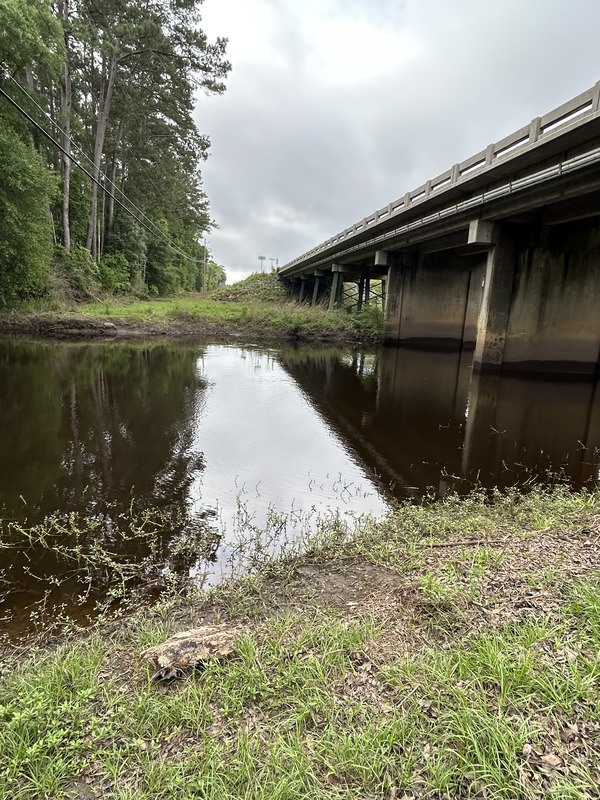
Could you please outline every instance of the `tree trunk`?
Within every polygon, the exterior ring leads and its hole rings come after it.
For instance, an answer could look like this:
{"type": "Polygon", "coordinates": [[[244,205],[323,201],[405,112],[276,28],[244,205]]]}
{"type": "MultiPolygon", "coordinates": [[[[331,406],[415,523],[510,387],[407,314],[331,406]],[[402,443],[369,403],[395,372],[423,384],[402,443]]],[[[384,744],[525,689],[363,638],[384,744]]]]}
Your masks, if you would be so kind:
{"type": "Polygon", "coordinates": [[[109,66],[106,90],[102,91],[99,99],[98,114],[93,159],[92,175],[93,175],[90,216],[86,241],[86,246],[95,260],[98,254],[96,244],[96,229],[98,205],[98,181],[105,137],[109,118],[112,98],[118,65],[118,57],[116,53],[111,58],[109,66]]]}
{"type": "Polygon", "coordinates": [[[109,178],[109,188],[110,192],[107,203],[107,214],[106,233],[109,238],[111,235],[114,223],[114,196],[116,193],[116,183],[118,163],[118,156],[123,130],[123,119],[119,121],[115,144],[114,153],[109,178]]]}
{"type": "Polygon", "coordinates": [[[61,137],[61,144],[66,152],[62,152],[61,157],[62,187],[62,240],[65,250],[69,253],[71,249],[70,222],[70,201],[71,147],[70,137],[72,96],[71,79],[69,60],[69,51],[70,39],[68,31],[69,15],[69,0],[62,0],[59,4],[59,14],[63,23],[66,54],[65,61],[61,75],[61,90],[60,125],[62,130],[61,137]]]}

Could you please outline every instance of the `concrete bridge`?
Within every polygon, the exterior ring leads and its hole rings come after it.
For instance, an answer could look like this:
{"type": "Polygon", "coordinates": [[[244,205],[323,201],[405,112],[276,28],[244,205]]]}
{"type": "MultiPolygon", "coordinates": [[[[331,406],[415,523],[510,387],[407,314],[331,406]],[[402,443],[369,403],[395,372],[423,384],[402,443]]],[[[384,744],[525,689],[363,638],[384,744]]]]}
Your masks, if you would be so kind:
{"type": "Polygon", "coordinates": [[[472,353],[474,369],[517,370],[596,375],[600,357],[600,81],[592,88],[444,172],[280,268],[280,278],[296,284],[301,301],[328,302],[331,308],[342,304],[344,286],[356,285],[358,309],[371,298],[371,281],[381,281],[386,343],[421,348],[457,350],[472,353]]]}

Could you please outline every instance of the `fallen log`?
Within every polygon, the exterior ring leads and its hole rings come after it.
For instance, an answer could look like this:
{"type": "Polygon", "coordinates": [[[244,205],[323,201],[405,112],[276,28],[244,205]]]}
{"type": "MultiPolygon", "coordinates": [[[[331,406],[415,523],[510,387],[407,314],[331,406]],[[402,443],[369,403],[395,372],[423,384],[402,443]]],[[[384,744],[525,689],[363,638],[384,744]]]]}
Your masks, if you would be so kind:
{"type": "Polygon", "coordinates": [[[222,659],[230,656],[235,648],[236,637],[241,631],[240,627],[224,624],[219,625],[207,625],[194,629],[183,631],[172,636],[163,642],[147,649],[141,653],[141,657],[149,661],[155,671],[151,680],[170,680],[210,659],[222,659]]]}

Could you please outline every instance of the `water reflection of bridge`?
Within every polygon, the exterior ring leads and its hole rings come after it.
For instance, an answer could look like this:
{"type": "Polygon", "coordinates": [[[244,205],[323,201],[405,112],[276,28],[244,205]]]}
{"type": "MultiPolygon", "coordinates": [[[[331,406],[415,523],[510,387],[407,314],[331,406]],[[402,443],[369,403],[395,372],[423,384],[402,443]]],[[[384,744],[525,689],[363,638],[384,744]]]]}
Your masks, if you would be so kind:
{"type": "Polygon", "coordinates": [[[433,485],[443,492],[448,484],[457,484],[456,478],[488,485],[509,485],[536,479],[561,469],[577,487],[594,480],[598,475],[600,439],[600,404],[596,383],[588,381],[572,382],[491,374],[471,374],[468,355],[458,353],[421,352],[402,348],[385,348],[377,353],[341,356],[337,350],[324,351],[316,357],[314,352],[290,351],[281,355],[282,365],[295,380],[316,409],[362,463],[377,476],[383,487],[392,485],[395,496],[414,495],[433,485]]]}

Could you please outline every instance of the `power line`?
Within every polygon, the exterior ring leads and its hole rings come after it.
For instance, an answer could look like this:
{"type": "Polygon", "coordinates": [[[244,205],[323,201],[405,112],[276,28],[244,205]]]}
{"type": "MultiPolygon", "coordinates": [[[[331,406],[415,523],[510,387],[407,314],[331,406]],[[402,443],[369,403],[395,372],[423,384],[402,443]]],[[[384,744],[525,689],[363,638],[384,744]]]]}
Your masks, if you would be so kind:
{"type": "MultiPolygon", "coordinates": [[[[63,135],[70,145],[79,151],[85,160],[94,166],[94,162],[76,142],[62,129],[50,115],[20,83],[15,79],[13,75],[8,74],[9,78],[19,89],[42,113],[59,132],[63,135]]],[[[106,182],[117,192],[126,199],[130,206],[132,207],[156,229],[158,236],[164,237],[165,235],[151,218],[146,214],[128,198],[120,188],[101,170],[99,170],[105,183],[106,182]]],[[[154,188],[158,190],[147,174],[146,176],[152,184],[154,188]]]]}
{"type": "MultiPolygon", "coordinates": [[[[106,194],[110,196],[118,205],[152,235],[160,239],[175,252],[196,264],[203,264],[202,260],[193,258],[173,244],[169,238],[148,218],[149,222],[157,229],[154,230],[134,213],[118,198],[96,178],[24,109],[0,86],[0,94],[6,98],[18,111],[71,161],[94,183],[106,194]]],[[[147,216],[141,211],[121,192],[124,198],[143,216],[147,216]]],[[[114,187],[113,183],[102,173],[103,177],[114,187]]],[[[28,97],[37,105],[31,96],[27,93],[28,97]]],[[[88,156],[84,154],[85,158],[92,163],[88,156]]],[[[60,128],[55,126],[65,135],[60,128]]],[[[20,88],[20,84],[15,81],[20,88]]],[[[70,137],[66,137],[71,142],[70,137]]]]}

